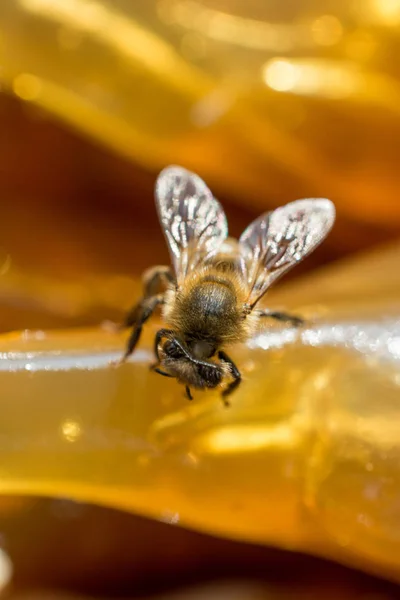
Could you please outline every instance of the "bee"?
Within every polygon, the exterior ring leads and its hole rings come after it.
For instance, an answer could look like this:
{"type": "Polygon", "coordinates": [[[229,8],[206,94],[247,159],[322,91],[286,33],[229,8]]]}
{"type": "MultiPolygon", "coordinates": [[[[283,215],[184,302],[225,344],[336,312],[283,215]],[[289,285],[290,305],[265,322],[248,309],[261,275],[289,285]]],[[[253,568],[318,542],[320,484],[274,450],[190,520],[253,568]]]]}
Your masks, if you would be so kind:
{"type": "Polygon", "coordinates": [[[201,178],[181,167],[171,166],[163,170],[156,181],[155,198],[159,218],[169,249],[172,267],[154,267],[144,273],[144,295],[127,315],[125,326],[133,328],[122,361],[126,360],[134,351],[139,341],[143,326],[157,307],[161,307],[165,326],[156,333],[154,344],[156,362],[152,367],[157,374],[175,378],[186,387],[186,396],[192,400],[191,388],[202,390],[222,387],[222,398],[227,405],[227,397],[241,384],[241,373],[224,349],[231,344],[242,342],[253,336],[262,318],[270,318],[296,326],[304,323],[299,317],[256,307],[272,284],[317,247],[327,235],[335,221],[335,207],[328,199],[306,199],[293,202],[262,215],[249,225],[238,241],[228,237],[228,225],[223,209],[201,178]]]}

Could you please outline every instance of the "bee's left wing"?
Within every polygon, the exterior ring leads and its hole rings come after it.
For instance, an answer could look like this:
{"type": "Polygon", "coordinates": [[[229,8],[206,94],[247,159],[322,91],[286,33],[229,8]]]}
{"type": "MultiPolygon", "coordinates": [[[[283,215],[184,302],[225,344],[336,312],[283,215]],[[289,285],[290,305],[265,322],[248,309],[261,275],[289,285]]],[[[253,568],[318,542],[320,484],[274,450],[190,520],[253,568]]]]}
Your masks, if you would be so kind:
{"type": "Polygon", "coordinates": [[[201,178],[181,167],[171,166],[164,169],[157,178],[155,194],[157,207],[161,224],[169,247],[172,263],[175,271],[178,284],[182,283],[187,274],[208,256],[216,251],[227,236],[228,228],[224,211],[201,178]]]}
{"type": "Polygon", "coordinates": [[[328,234],[335,220],[335,209],[333,203],[326,199],[306,199],[292,202],[271,212],[266,213],[249,225],[240,238],[240,251],[246,280],[249,287],[249,294],[248,303],[252,308],[260,300],[272,283],[284,274],[314,250],[328,234]]]}

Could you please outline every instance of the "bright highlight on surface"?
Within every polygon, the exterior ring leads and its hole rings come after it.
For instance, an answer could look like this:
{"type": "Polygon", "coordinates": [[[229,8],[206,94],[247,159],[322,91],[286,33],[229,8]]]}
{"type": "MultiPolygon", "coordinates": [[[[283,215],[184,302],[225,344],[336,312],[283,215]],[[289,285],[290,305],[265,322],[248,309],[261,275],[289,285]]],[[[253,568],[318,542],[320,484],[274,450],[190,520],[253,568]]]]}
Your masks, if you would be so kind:
{"type": "Polygon", "coordinates": [[[364,79],[361,71],[352,65],[332,60],[316,59],[287,59],[275,58],[265,64],[262,71],[262,77],[265,84],[274,91],[295,93],[300,95],[313,96],[336,99],[345,98],[359,93],[363,88],[364,79]]]}
{"type": "Polygon", "coordinates": [[[13,566],[11,560],[4,550],[0,548],[0,592],[9,584],[12,578],[13,572],[13,566]]]}
{"type": "Polygon", "coordinates": [[[64,422],[61,427],[62,434],[66,441],[71,442],[75,442],[80,436],[82,432],[81,427],[79,423],[73,420],[69,419],[64,422]]]}
{"type": "Polygon", "coordinates": [[[295,418],[292,421],[272,426],[265,425],[260,427],[241,425],[220,427],[209,432],[199,437],[195,444],[195,448],[203,454],[237,454],[246,452],[264,451],[270,448],[289,448],[294,447],[298,444],[299,438],[302,434],[301,419],[295,418]]]}
{"type": "Polygon", "coordinates": [[[371,10],[374,16],[382,22],[387,25],[397,25],[400,21],[400,0],[372,0],[371,5],[371,10]]]}
{"type": "Polygon", "coordinates": [[[299,76],[299,71],[297,67],[287,60],[275,59],[267,63],[263,71],[263,77],[266,84],[273,90],[281,92],[293,90],[296,84],[299,76]]]}

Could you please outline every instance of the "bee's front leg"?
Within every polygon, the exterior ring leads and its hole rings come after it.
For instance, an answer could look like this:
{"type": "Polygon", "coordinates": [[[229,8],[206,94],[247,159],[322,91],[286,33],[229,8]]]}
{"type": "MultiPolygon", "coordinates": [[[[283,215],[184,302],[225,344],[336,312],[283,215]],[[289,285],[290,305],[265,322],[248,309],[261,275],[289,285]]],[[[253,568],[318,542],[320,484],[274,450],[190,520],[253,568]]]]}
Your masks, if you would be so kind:
{"type": "Polygon", "coordinates": [[[140,319],[144,306],[149,299],[159,295],[157,292],[162,287],[167,288],[169,284],[174,283],[174,278],[170,267],[164,266],[156,266],[145,271],[142,277],[143,285],[143,296],[141,300],[130,309],[120,327],[122,329],[133,327],[140,319]]]}
{"type": "Polygon", "coordinates": [[[171,377],[168,373],[168,375],[160,370],[159,367],[161,363],[161,359],[159,351],[159,347],[161,342],[164,337],[170,336],[174,331],[166,329],[160,329],[156,334],[154,341],[154,353],[156,358],[156,362],[155,362],[150,365],[150,369],[160,374],[171,377]]]}
{"type": "Polygon", "coordinates": [[[170,267],[166,266],[156,266],[148,269],[144,272],[142,278],[145,298],[155,295],[160,292],[160,285],[165,289],[171,284],[176,282],[172,272],[170,267]]]}
{"type": "Polygon", "coordinates": [[[230,406],[229,402],[226,397],[231,394],[239,385],[241,382],[241,374],[239,370],[231,358],[223,351],[219,351],[218,356],[221,361],[227,363],[230,368],[230,372],[233,378],[233,379],[224,390],[222,393],[222,399],[226,407],[230,406]]]}
{"type": "Polygon", "coordinates": [[[141,302],[136,309],[138,314],[135,314],[134,328],[128,340],[126,351],[122,359],[122,363],[132,354],[136,346],[139,341],[143,325],[152,315],[156,307],[164,302],[164,294],[159,294],[159,295],[151,297],[141,302]]]}

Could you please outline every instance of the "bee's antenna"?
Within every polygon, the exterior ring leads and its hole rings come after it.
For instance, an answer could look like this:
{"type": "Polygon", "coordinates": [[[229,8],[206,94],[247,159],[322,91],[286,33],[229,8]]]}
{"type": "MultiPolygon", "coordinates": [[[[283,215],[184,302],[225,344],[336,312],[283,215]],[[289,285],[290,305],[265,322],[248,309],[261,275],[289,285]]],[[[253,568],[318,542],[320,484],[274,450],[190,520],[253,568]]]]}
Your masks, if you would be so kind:
{"type": "Polygon", "coordinates": [[[190,386],[186,386],[186,395],[189,400],[193,400],[193,395],[192,397],[191,391],[189,387],[190,386]]]}

